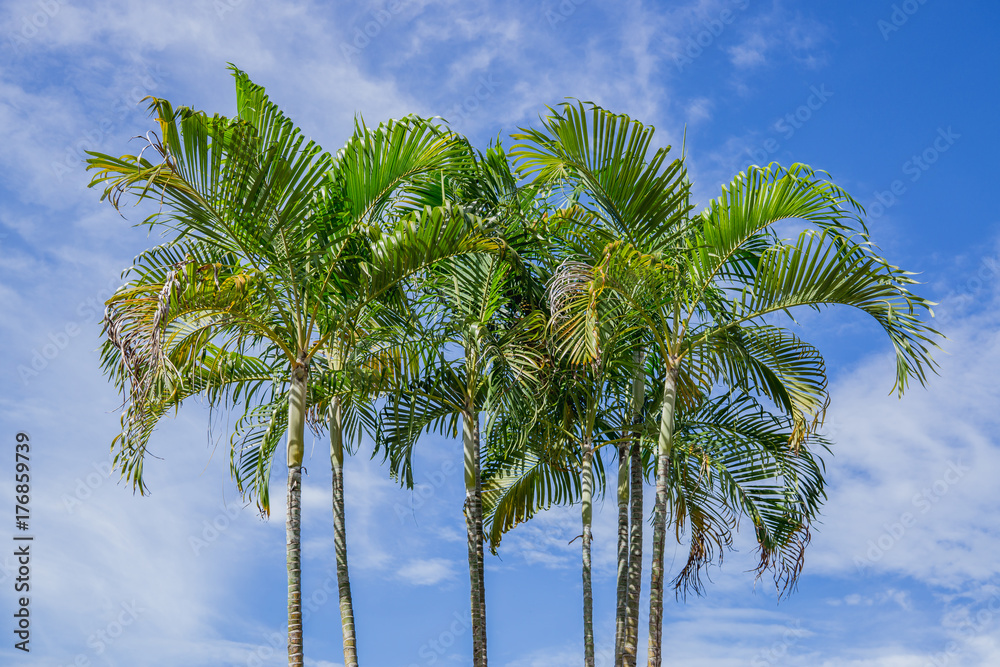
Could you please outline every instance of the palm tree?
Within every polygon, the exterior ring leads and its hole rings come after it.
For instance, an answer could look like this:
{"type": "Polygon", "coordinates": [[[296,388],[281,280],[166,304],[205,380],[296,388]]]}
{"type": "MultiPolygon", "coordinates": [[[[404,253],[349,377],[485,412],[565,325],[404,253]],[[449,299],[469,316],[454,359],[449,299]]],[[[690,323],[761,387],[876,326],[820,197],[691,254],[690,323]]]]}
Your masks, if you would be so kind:
{"type": "MultiPolygon", "coordinates": [[[[411,117],[399,121],[383,124],[371,131],[361,122],[357,124],[354,135],[337,157],[336,173],[348,205],[352,229],[367,232],[369,245],[383,233],[390,232],[399,210],[406,210],[406,204],[419,207],[417,197],[421,187],[435,180],[434,175],[452,171],[463,164],[465,145],[452,133],[443,131],[423,119],[411,117]]],[[[345,658],[345,667],[357,667],[353,609],[347,560],[343,475],[344,446],[342,398],[338,393],[331,396],[329,411],[335,545],[345,658]]],[[[372,303],[365,291],[342,290],[334,308],[325,311],[337,317],[331,327],[339,333],[331,339],[328,368],[335,373],[342,370],[343,360],[354,353],[354,348],[372,332],[365,326],[378,322],[373,316],[386,309],[372,303]]],[[[404,303],[398,283],[389,302],[404,303]]]]}
{"type": "Polygon", "coordinates": [[[511,318],[511,298],[512,269],[506,260],[494,255],[466,255],[438,266],[434,276],[422,287],[429,298],[423,319],[434,326],[421,331],[409,342],[425,360],[418,374],[389,397],[381,415],[379,448],[389,461],[392,474],[407,486],[412,486],[412,451],[423,432],[432,430],[455,437],[461,427],[466,495],[463,510],[466,519],[472,615],[474,666],[487,665],[481,471],[481,414],[496,411],[506,392],[516,391],[516,384],[530,382],[536,354],[529,342],[536,335],[540,320],[536,314],[511,318]],[[447,350],[457,346],[462,354],[450,357],[447,350]]]}
{"type": "MultiPolygon", "coordinates": [[[[688,252],[665,264],[656,257],[625,246],[612,247],[581,282],[581,291],[605,290],[640,314],[654,335],[662,387],[657,454],[657,495],[654,522],[649,664],[657,667],[661,661],[663,559],[676,405],[684,384],[697,377],[708,386],[718,383],[763,394],[787,412],[795,427],[790,447],[797,448],[820,420],[826,404],[825,379],[818,355],[790,332],[769,324],[769,319],[796,306],[851,305],[868,313],[883,326],[897,350],[897,388],[901,393],[912,376],[923,382],[926,368],[934,366],[929,354],[934,332],[921,322],[916,311],[930,305],[908,291],[909,275],[873,254],[869,245],[852,241],[838,225],[844,214],[839,207],[839,199],[828,183],[814,179],[811,171],[797,167],[791,171],[751,169],[720,201],[716,200],[699,221],[700,227],[686,242],[688,252]],[[785,244],[766,237],[767,226],[788,217],[807,219],[826,229],[804,231],[795,244],[785,244]]],[[[761,561],[780,569],[780,576],[794,580],[800,568],[799,558],[771,563],[772,549],[764,548],[761,561]]],[[[688,579],[711,554],[694,531],[695,564],[681,575],[688,579]]],[[[584,309],[584,302],[568,307],[584,309]]]]}
{"type": "MultiPolygon", "coordinates": [[[[924,382],[936,333],[921,321],[918,311],[929,308],[929,302],[909,292],[910,275],[874,254],[858,215],[860,208],[846,193],[805,166],[752,168],[739,175],[701,215],[688,219],[687,188],[679,167],[663,170],[666,148],[646,158],[652,129],[597,108],[568,105],[545,120],[547,132],[532,130],[518,136],[526,142],[516,147],[523,172],[548,182],[568,182],[586,197],[581,201],[620,236],[586,258],[590,269],[574,271],[576,286],[567,281],[559,317],[576,324],[575,362],[583,363],[596,358],[597,342],[587,315],[602,298],[627,318],[638,317],[651,337],[650,350],[662,391],[656,453],[656,497],[650,603],[649,666],[661,665],[663,550],[666,533],[670,471],[679,393],[683,403],[697,395],[696,386],[724,386],[765,395],[787,414],[794,425],[790,447],[797,451],[821,419],[827,400],[821,358],[793,334],[769,322],[798,305],[819,308],[838,304],[856,307],[874,317],[889,335],[897,354],[896,387],[901,394],[911,378],[924,382]],[[814,224],[793,243],[780,242],[771,230],[775,222],[792,218],[814,224]]],[[[793,582],[802,564],[771,538],[761,541],[763,563],[793,582]]],[[[698,582],[695,574],[711,552],[693,531],[693,559],[682,573],[681,584],[698,582]]]]}
{"type": "Polygon", "coordinates": [[[410,333],[406,346],[412,359],[420,359],[419,370],[388,400],[382,412],[379,447],[389,461],[394,476],[408,486],[412,485],[411,453],[423,431],[436,431],[456,437],[461,423],[466,494],[463,512],[466,519],[472,617],[474,665],[486,667],[487,656],[484,542],[481,480],[483,441],[481,414],[488,414],[486,438],[500,435],[493,422],[505,403],[521,398],[534,384],[542,352],[541,336],[545,318],[540,309],[543,289],[535,262],[542,253],[541,211],[533,191],[518,187],[502,147],[496,144],[483,153],[468,149],[470,169],[464,175],[436,188],[428,188],[427,194],[458,201],[501,229],[509,247],[505,255],[468,255],[440,263],[415,290],[414,308],[422,328],[410,333]]]}
{"type": "MultiPolygon", "coordinates": [[[[169,209],[165,223],[159,213],[146,219],[147,225],[163,224],[190,240],[180,241],[187,257],[166,274],[162,291],[154,297],[145,285],[109,308],[106,330],[125,367],[145,366],[142,373],[130,376],[132,410],[140,414],[154,374],[171,372],[163,363],[162,338],[171,323],[187,321],[204,341],[220,335],[229,338],[219,347],[244,352],[261,343],[280,351],[285,360],[289,382],[287,397],[288,510],[286,523],[288,575],[288,643],[290,664],[302,665],[299,519],[305,402],[315,323],[311,316],[313,291],[305,287],[307,278],[323,279],[312,265],[313,253],[307,250],[313,227],[310,202],[332,164],[330,158],[314,142],[305,142],[298,130],[243,73],[235,70],[238,116],[234,119],[207,115],[157,99],[151,101],[162,139],[153,135],[147,145],[161,160],[152,164],[143,154],[118,158],[94,154],[87,168],[99,170],[91,184],[107,183],[105,193],[117,207],[124,193],[159,196],[169,209]]],[[[144,453],[143,443],[128,435],[120,442],[133,460],[144,453]]],[[[189,344],[191,354],[197,353],[197,345],[189,344]]]]}
{"type": "MultiPolygon", "coordinates": [[[[566,204],[573,210],[582,206],[586,213],[571,216],[579,222],[570,252],[578,256],[599,256],[606,245],[618,240],[661,253],[678,233],[688,211],[687,186],[682,161],[669,159],[669,147],[652,150],[653,129],[627,118],[593,107],[589,117],[582,105],[564,104],[561,113],[554,110],[543,120],[544,130],[522,130],[512,136],[521,142],[511,152],[517,159],[520,174],[541,183],[568,191],[566,204]]],[[[643,510],[641,448],[638,436],[619,441],[618,503],[619,509],[616,635],[616,664],[634,664],[638,634],[638,616],[641,580],[643,510]]],[[[639,334],[633,342],[632,421],[637,425],[645,400],[644,348],[650,336],[639,334]]],[[[589,351],[595,353],[595,338],[589,338],[589,351]]]]}
{"type": "MultiPolygon", "coordinates": [[[[172,106],[165,100],[153,99],[149,107],[156,114],[162,138],[152,134],[146,147],[161,158],[156,164],[141,155],[117,158],[94,153],[88,168],[98,170],[91,184],[105,184],[105,195],[117,208],[125,194],[159,199],[167,210],[148,217],[145,224],[164,226],[177,234],[165,246],[140,256],[137,280],[121,289],[109,303],[105,364],[128,399],[116,462],[142,492],[142,466],[149,435],[164,406],[214,381],[232,387],[212,394],[217,397],[257,401],[263,388],[272,394],[260,404],[272,408],[266,429],[273,452],[275,433],[287,432],[288,497],[287,532],[289,664],[302,664],[299,540],[299,508],[303,446],[311,365],[334,341],[330,304],[342,303],[351,294],[351,307],[336,312],[344,318],[396,290],[401,281],[453,253],[495,251],[497,243],[480,235],[477,219],[454,207],[431,208],[387,220],[384,231],[370,230],[376,240],[359,256],[353,243],[352,212],[339,206],[347,201],[333,174],[334,160],[301,133],[245,74],[235,69],[238,115],[232,120],[172,106]],[[267,360],[243,363],[260,373],[242,379],[227,367],[198,366],[207,353],[214,359],[267,360]],[[186,384],[193,368],[200,372],[202,385],[186,384]],[[284,364],[284,380],[266,372],[284,364]],[[283,405],[284,414],[273,413],[274,405],[283,405]]],[[[255,488],[266,506],[266,484],[255,488]]],[[[345,654],[354,650],[345,631],[345,654]]],[[[375,197],[371,211],[387,205],[375,197]]]]}
{"type": "MultiPolygon", "coordinates": [[[[584,660],[589,667],[595,663],[594,647],[591,562],[593,471],[594,457],[602,446],[617,447],[619,466],[617,492],[619,507],[617,601],[616,610],[616,649],[620,654],[625,638],[625,614],[628,600],[627,583],[629,548],[628,540],[629,444],[635,437],[636,405],[644,397],[635,389],[642,386],[641,350],[635,349],[635,329],[626,319],[607,312],[599,301],[592,301],[590,309],[574,312],[564,306],[563,299],[576,299],[573,289],[578,283],[577,271],[589,271],[589,265],[567,259],[562,262],[549,282],[548,301],[552,314],[549,325],[550,343],[554,353],[565,365],[580,357],[576,346],[582,343],[593,352],[587,355],[588,362],[571,374],[562,373],[561,390],[581,395],[573,402],[581,407],[575,411],[579,431],[581,503],[583,526],[584,660]],[[574,334],[582,329],[589,333],[583,340],[574,334]]],[[[636,453],[637,464],[642,456],[636,453]]]]}

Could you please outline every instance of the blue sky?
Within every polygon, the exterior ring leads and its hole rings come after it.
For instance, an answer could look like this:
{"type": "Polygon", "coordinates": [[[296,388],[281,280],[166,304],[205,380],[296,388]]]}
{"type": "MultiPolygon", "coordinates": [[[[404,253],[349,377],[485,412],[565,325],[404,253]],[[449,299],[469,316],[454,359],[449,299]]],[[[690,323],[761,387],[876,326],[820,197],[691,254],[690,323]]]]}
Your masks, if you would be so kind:
{"type": "MultiPolygon", "coordinates": [[[[714,573],[705,598],[668,604],[665,633],[668,664],[707,666],[911,667],[1000,665],[1000,530],[996,528],[1000,357],[1000,212],[991,191],[1000,139],[997,123],[1000,5],[987,2],[847,0],[835,3],[746,0],[608,3],[590,0],[493,3],[419,0],[337,3],[204,0],[173,2],[31,0],[0,2],[0,432],[0,498],[12,499],[13,434],[27,430],[33,439],[33,649],[28,659],[11,647],[12,559],[0,555],[3,615],[0,663],[15,665],[281,665],[284,612],[283,517],[280,510],[266,523],[241,505],[227,469],[228,419],[192,403],[158,432],[147,471],[153,495],[139,498],[107,474],[108,448],[118,425],[118,398],[99,373],[97,353],[100,305],[134,255],[153,241],[118,215],[87,186],[81,151],[128,152],[130,138],[152,128],[138,100],[149,93],[212,112],[231,113],[235,102],[227,61],[244,68],[315,139],[332,151],[345,142],[357,113],[371,123],[409,113],[443,116],[479,146],[535,121],[544,108],[573,96],[656,125],[656,143],[679,147],[684,130],[696,197],[704,205],[738,170],[755,161],[804,162],[824,170],[869,208],[872,236],[892,262],[921,273],[922,293],[939,302],[937,324],[949,337],[938,378],[895,399],[889,346],[872,323],[846,311],[803,315],[801,334],[826,353],[834,392],[827,430],[837,443],[828,461],[829,499],[796,594],[778,604],[767,580],[753,584],[751,547],[744,538],[714,573]]],[[[365,665],[466,665],[471,654],[457,443],[433,438],[419,452],[415,493],[400,490],[365,452],[347,462],[348,525],[361,659],[365,665]]],[[[582,660],[579,555],[577,508],[554,510],[511,532],[486,573],[491,662],[506,667],[576,666],[582,660]]],[[[333,567],[328,471],[323,441],[307,452],[304,527],[307,665],[341,665],[338,611],[329,577],[333,567]]],[[[614,508],[609,501],[595,519],[595,616],[599,653],[612,640],[614,607],[614,508]]]]}

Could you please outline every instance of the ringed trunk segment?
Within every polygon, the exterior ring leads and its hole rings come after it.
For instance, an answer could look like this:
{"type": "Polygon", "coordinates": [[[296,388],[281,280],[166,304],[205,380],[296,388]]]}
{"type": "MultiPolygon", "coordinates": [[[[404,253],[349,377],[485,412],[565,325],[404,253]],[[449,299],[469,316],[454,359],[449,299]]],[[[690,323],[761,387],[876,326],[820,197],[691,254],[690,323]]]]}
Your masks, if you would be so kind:
{"type": "Polygon", "coordinates": [[[664,550],[666,530],[666,519],[669,461],[672,449],[672,440],[674,425],[674,411],[676,400],[676,384],[678,373],[677,364],[671,364],[666,373],[661,411],[657,453],[656,502],[654,513],[654,523],[653,552],[651,574],[648,661],[648,667],[660,667],[662,662],[662,635],[664,572],[664,550]]]}
{"type": "Polygon", "coordinates": [[[289,665],[293,667],[303,667],[303,652],[301,606],[300,520],[301,480],[301,468],[290,468],[288,476],[286,532],[286,556],[288,575],[288,655],[289,665]]]}
{"type": "Polygon", "coordinates": [[[644,351],[640,349],[634,352],[635,373],[633,377],[632,420],[633,431],[631,441],[628,446],[630,520],[628,540],[629,544],[626,611],[625,616],[625,633],[621,659],[621,667],[635,667],[637,662],[639,614],[642,574],[643,502],[644,473],[642,463],[642,435],[643,413],[645,401],[645,384],[644,351]]]}
{"type": "Polygon", "coordinates": [[[301,468],[304,456],[304,432],[306,409],[307,385],[309,368],[304,352],[300,352],[299,356],[294,363],[291,373],[291,385],[289,391],[288,424],[287,455],[287,465],[289,469],[301,468]]]}
{"type": "Polygon", "coordinates": [[[473,410],[463,416],[463,443],[466,495],[464,510],[467,527],[467,538],[470,580],[470,594],[473,637],[473,667],[487,667],[487,651],[484,564],[484,547],[480,470],[480,450],[478,416],[473,410]]]}
{"type": "Polygon", "coordinates": [[[341,616],[345,667],[358,667],[355,624],[348,566],[343,468],[344,460],[342,410],[339,396],[334,396],[331,402],[330,415],[331,421],[330,425],[334,536],[339,599],[341,616]]]}
{"type": "Polygon", "coordinates": [[[304,431],[308,374],[308,365],[304,353],[300,353],[299,357],[293,365],[289,393],[287,459],[288,469],[286,531],[286,557],[288,588],[287,600],[288,630],[288,657],[290,667],[300,667],[304,664],[303,651],[301,599],[300,513],[301,509],[301,474],[304,451],[304,431]]]}
{"type": "Polygon", "coordinates": [[[581,475],[582,503],[582,570],[583,588],[585,667],[595,667],[593,624],[592,566],[591,561],[593,477],[592,465],[593,453],[592,446],[586,442],[583,457],[581,475]]]}
{"type": "Polygon", "coordinates": [[[619,462],[617,495],[618,499],[617,579],[616,608],[615,667],[622,667],[622,663],[626,636],[628,601],[629,546],[629,497],[630,493],[629,462],[629,444],[623,441],[618,447],[618,458],[619,462]]]}
{"type": "Polygon", "coordinates": [[[638,439],[630,445],[629,459],[631,488],[630,509],[628,579],[628,591],[625,633],[622,660],[623,667],[635,667],[637,663],[639,614],[642,576],[643,504],[643,488],[644,484],[642,463],[641,444],[638,439]]]}

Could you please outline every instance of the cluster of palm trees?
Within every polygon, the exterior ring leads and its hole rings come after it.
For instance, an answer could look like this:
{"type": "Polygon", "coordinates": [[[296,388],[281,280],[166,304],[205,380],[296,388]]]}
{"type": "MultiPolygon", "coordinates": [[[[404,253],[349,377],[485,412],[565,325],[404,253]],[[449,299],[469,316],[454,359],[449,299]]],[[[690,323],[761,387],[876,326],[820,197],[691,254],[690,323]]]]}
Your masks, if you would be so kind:
{"type": "Polygon", "coordinates": [[[300,503],[305,427],[330,435],[333,519],[345,666],[358,665],[344,510],[344,457],[369,440],[399,482],[412,486],[412,451],[429,431],[462,438],[474,667],[487,666],[484,547],[496,551],[505,533],[553,504],[580,504],[585,665],[595,665],[590,547],[593,500],[611,483],[605,465],[617,460],[618,543],[615,665],[637,665],[643,561],[644,484],[655,483],[649,610],[648,665],[661,665],[667,531],[688,546],[687,561],[671,582],[677,592],[700,591],[703,568],[722,558],[741,517],[751,522],[759,549],[759,574],[770,571],[782,590],[795,584],[825,490],[818,428],[829,400],[821,354],[785,326],[794,308],[851,305],[874,317],[896,349],[898,392],[934,369],[935,331],[922,321],[931,304],[908,291],[914,280],[874,252],[857,203],[827,178],[802,165],[749,167],[700,213],[693,212],[684,161],[653,145],[653,128],[592,105],[565,104],[542,119],[540,128],[517,132],[509,152],[497,143],[483,152],[435,121],[411,116],[372,128],[359,121],[345,146],[333,156],[307,139],[248,76],[235,68],[237,116],[225,118],[151,99],[156,124],[139,155],[92,154],[88,168],[116,208],[128,197],[159,202],[144,224],[164,230],[165,242],[138,255],[125,283],[107,303],[102,366],[125,398],[114,463],[140,493],[147,445],[159,419],[194,395],[216,408],[241,412],[231,439],[231,467],[239,489],[267,514],[272,470],[283,440],[287,447],[288,664],[302,665],[300,503]],[[776,222],[802,220],[804,230],[790,242],[776,236],[776,222]]]}

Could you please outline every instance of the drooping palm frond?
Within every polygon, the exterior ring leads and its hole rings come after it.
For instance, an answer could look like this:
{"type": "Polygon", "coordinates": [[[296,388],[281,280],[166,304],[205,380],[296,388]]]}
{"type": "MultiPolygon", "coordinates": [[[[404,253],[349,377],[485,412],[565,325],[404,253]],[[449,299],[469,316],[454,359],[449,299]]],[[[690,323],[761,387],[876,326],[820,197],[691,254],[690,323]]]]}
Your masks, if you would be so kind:
{"type": "MultiPolygon", "coordinates": [[[[742,288],[730,303],[730,315],[718,328],[727,329],[777,313],[786,313],[797,307],[823,307],[845,305],[859,309],[874,318],[887,334],[895,349],[897,366],[895,389],[901,394],[911,378],[924,384],[927,372],[937,368],[931,354],[939,334],[922,319],[922,314],[932,314],[931,302],[910,292],[908,288],[916,283],[910,273],[892,265],[872,252],[867,244],[849,244],[837,233],[828,231],[818,232],[807,230],[802,232],[794,244],[776,244],[763,254],[753,283],[742,288]]],[[[699,344],[711,336],[703,333],[692,345],[699,344]]]]}
{"type": "Polygon", "coordinates": [[[775,224],[785,220],[795,219],[810,223],[829,233],[830,237],[843,240],[860,235],[861,242],[867,242],[867,231],[859,214],[862,210],[859,204],[843,190],[806,165],[794,164],[788,170],[773,164],[765,168],[751,167],[736,176],[730,184],[723,187],[722,195],[711,202],[696,220],[689,237],[686,264],[694,290],[691,304],[698,304],[705,292],[718,282],[738,285],[753,280],[761,253],[779,240],[774,230],[775,224]]]}
{"type": "MultiPolygon", "coordinates": [[[[821,422],[829,401],[825,363],[818,350],[800,339],[791,331],[768,325],[763,325],[717,330],[703,344],[693,348],[683,361],[685,372],[694,373],[698,368],[706,379],[707,387],[720,383],[728,387],[753,387],[794,420],[803,435],[821,422]]],[[[696,329],[690,335],[698,336],[696,329]]]]}
{"type": "Polygon", "coordinates": [[[701,574],[712,561],[721,562],[724,553],[732,544],[731,532],[735,531],[742,516],[752,521],[759,552],[758,576],[772,570],[779,593],[793,589],[802,568],[811,525],[825,496],[822,462],[814,449],[827,447],[825,441],[813,435],[791,447],[795,425],[791,419],[770,414],[748,395],[725,395],[705,402],[695,414],[678,414],[671,470],[670,516],[680,541],[687,532],[689,545],[688,558],[674,582],[679,594],[702,592],[701,574]]]}
{"type": "Polygon", "coordinates": [[[578,460],[571,458],[574,454],[570,448],[561,459],[553,452],[546,452],[545,457],[530,451],[510,460],[491,460],[484,469],[483,497],[484,531],[491,550],[495,555],[504,535],[521,523],[528,521],[536,514],[553,506],[571,504],[580,500],[581,490],[578,460]]]}

